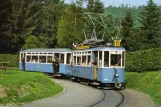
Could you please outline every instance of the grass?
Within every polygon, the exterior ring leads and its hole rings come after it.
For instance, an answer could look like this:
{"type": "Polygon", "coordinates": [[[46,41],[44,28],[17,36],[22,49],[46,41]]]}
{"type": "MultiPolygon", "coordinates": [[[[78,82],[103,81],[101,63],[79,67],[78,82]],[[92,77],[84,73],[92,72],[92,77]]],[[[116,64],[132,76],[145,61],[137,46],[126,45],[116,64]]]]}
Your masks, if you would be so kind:
{"type": "Polygon", "coordinates": [[[124,77],[126,77],[127,85],[128,88],[132,88],[142,92],[149,95],[153,100],[155,104],[157,104],[161,105],[161,71],[156,72],[152,72],[152,71],[150,72],[139,73],[133,72],[126,72],[126,76],[124,77]]]}
{"type": "Polygon", "coordinates": [[[53,96],[61,92],[63,89],[62,87],[55,83],[50,79],[48,77],[41,73],[31,72],[27,72],[19,71],[16,69],[9,69],[6,74],[0,74],[0,85],[1,85],[5,88],[5,92],[7,96],[2,98],[0,98],[0,103],[3,104],[14,103],[14,104],[26,102],[29,102],[53,96]]]}

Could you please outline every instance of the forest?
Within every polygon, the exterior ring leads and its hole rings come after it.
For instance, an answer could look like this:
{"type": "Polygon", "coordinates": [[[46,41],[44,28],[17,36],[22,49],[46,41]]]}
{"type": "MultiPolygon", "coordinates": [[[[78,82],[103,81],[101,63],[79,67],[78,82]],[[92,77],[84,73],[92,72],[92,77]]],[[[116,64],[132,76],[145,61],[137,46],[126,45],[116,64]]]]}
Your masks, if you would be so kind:
{"type": "Polygon", "coordinates": [[[118,38],[121,42],[121,46],[126,48],[127,52],[132,52],[140,50],[143,50],[161,47],[161,6],[156,5],[153,0],[148,0],[145,6],[134,7],[126,5],[121,5],[117,7],[112,6],[104,7],[104,3],[99,0],[78,0],[74,1],[70,4],[65,4],[63,0],[1,0],[0,3],[0,53],[7,54],[15,54],[24,49],[35,48],[71,48],[72,44],[76,42],[81,43],[87,38],[91,38],[93,35],[97,35],[98,40],[103,38],[106,43],[112,43],[114,38],[118,38]],[[95,23],[94,27],[90,20],[93,19],[95,23]],[[86,2],[86,7],[83,6],[84,2],[86,2]],[[92,30],[95,29],[95,32],[92,30]]]}

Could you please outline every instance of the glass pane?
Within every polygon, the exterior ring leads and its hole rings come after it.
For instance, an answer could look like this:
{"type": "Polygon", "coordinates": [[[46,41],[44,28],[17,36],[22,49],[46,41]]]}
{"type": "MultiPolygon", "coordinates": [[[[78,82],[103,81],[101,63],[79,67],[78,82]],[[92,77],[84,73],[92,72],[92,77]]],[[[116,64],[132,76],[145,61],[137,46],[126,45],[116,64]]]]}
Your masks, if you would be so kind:
{"type": "Polygon", "coordinates": [[[32,56],[32,62],[35,63],[38,61],[38,56],[32,56]]]}
{"type": "Polygon", "coordinates": [[[123,52],[122,55],[122,65],[124,68],[125,64],[125,52],[123,52]]]}
{"type": "Polygon", "coordinates": [[[55,59],[59,59],[59,53],[54,53],[54,57],[55,59]]]}
{"type": "Polygon", "coordinates": [[[105,51],[104,54],[104,67],[109,67],[109,51],[105,51]]]}
{"type": "Polygon", "coordinates": [[[47,63],[52,63],[52,56],[47,56],[47,63]]]}
{"type": "Polygon", "coordinates": [[[71,57],[71,53],[67,53],[67,56],[66,60],[67,62],[65,63],[70,64],[71,60],[72,60],[71,57]]]}
{"type": "Polygon", "coordinates": [[[64,54],[60,54],[60,63],[63,63],[64,65],[64,54]]]}
{"type": "Polygon", "coordinates": [[[23,53],[21,53],[20,57],[19,62],[22,62],[23,57],[23,53]]]}
{"type": "Polygon", "coordinates": [[[85,66],[87,65],[86,56],[82,56],[82,65],[85,66]]]}
{"type": "Polygon", "coordinates": [[[26,62],[31,62],[31,56],[27,56],[27,58],[26,62]]]}
{"type": "Polygon", "coordinates": [[[77,65],[81,65],[81,57],[79,56],[77,56],[77,65]]]}
{"type": "Polygon", "coordinates": [[[46,63],[46,56],[39,56],[39,62],[42,63],[46,63]]]}
{"type": "Polygon", "coordinates": [[[76,56],[74,56],[74,65],[76,65],[76,56]]]}
{"type": "Polygon", "coordinates": [[[99,67],[102,67],[102,62],[103,64],[102,57],[102,51],[99,51],[99,67]]]}
{"type": "Polygon", "coordinates": [[[111,57],[111,66],[121,66],[121,55],[119,54],[112,54],[111,57]]]}
{"type": "Polygon", "coordinates": [[[89,67],[90,65],[91,67],[91,56],[87,56],[88,63],[87,61],[89,67]]]}

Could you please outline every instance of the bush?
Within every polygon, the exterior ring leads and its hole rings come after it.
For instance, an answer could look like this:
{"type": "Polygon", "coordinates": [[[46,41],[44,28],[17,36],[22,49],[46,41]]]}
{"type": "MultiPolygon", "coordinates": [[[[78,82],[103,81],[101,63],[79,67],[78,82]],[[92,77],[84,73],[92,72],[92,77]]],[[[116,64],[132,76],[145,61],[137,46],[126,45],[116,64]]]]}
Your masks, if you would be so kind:
{"type": "Polygon", "coordinates": [[[139,72],[146,71],[156,71],[161,69],[161,48],[154,48],[156,49],[151,49],[139,51],[133,52],[128,52],[126,55],[126,71],[135,71],[139,72]]]}
{"type": "Polygon", "coordinates": [[[18,64],[19,60],[18,62],[19,58],[17,54],[0,54],[0,62],[8,62],[10,63],[6,65],[10,67],[18,67],[18,64]]]}

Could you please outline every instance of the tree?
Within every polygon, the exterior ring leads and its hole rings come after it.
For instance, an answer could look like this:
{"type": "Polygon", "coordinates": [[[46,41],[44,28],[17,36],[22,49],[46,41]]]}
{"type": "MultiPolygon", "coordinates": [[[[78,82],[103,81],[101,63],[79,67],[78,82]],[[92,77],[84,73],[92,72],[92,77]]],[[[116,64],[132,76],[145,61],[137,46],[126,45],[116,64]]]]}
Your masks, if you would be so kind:
{"type": "Polygon", "coordinates": [[[121,42],[122,46],[125,47],[126,50],[129,51],[134,51],[132,50],[133,48],[134,43],[135,45],[135,41],[133,41],[135,38],[133,32],[133,26],[134,26],[132,14],[133,14],[132,11],[131,7],[130,9],[129,7],[126,11],[125,16],[122,20],[121,23],[122,28],[121,29],[121,37],[123,38],[121,42]]]}
{"type": "Polygon", "coordinates": [[[41,31],[41,32],[37,34],[39,39],[45,43],[47,48],[53,48],[57,46],[57,37],[56,39],[58,28],[58,21],[59,21],[61,16],[62,16],[64,8],[64,2],[61,0],[46,0],[41,10],[40,21],[40,26],[39,24],[41,31]]]}
{"type": "Polygon", "coordinates": [[[45,45],[41,43],[35,35],[30,35],[25,39],[25,43],[22,48],[23,49],[27,49],[36,48],[40,48],[41,46],[41,48],[46,46],[42,46],[45,45]]]}
{"type": "Polygon", "coordinates": [[[60,22],[59,20],[58,31],[58,37],[57,35],[58,42],[58,46],[60,47],[71,48],[72,44],[78,42],[78,43],[82,43],[84,35],[83,37],[83,11],[82,7],[78,6],[80,5],[76,6],[75,4],[70,4],[72,5],[68,5],[65,10],[64,14],[62,16],[60,22]]]}
{"type": "Polygon", "coordinates": [[[100,14],[104,14],[104,4],[99,0],[88,0],[87,7],[87,15],[91,15],[92,16],[89,16],[94,19],[92,23],[90,18],[88,20],[87,19],[85,23],[86,33],[86,34],[89,39],[92,35],[93,32],[97,37],[97,38],[101,39],[103,35],[104,31],[104,27],[102,25],[101,26],[99,22],[101,22],[102,24],[102,20],[99,16],[100,14]],[[93,24],[94,21],[94,26],[93,24]]]}
{"type": "Polygon", "coordinates": [[[1,40],[0,45],[0,52],[3,53],[5,53],[11,51],[7,49],[9,46],[9,41],[7,36],[6,33],[8,31],[8,27],[9,23],[7,19],[8,17],[11,13],[11,4],[10,0],[1,0],[0,3],[0,42],[1,40]]]}
{"type": "Polygon", "coordinates": [[[141,25],[140,30],[140,35],[139,33],[142,43],[143,43],[141,49],[156,48],[161,46],[161,30],[160,32],[161,24],[161,14],[160,10],[157,6],[153,1],[154,0],[150,0],[147,2],[147,6],[145,6],[143,11],[141,13],[138,19],[141,25]]]}
{"type": "Polygon", "coordinates": [[[24,0],[20,0],[14,1],[16,0],[11,0],[12,9],[12,13],[11,14],[8,18],[9,23],[9,29],[6,34],[7,34],[9,42],[10,48],[13,52],[18,52],[22,47],[25,43],[25,39],[31,34],[32,34],[35,29],[37,26],[39,11],[39,10],[41,6],[41,2],[40,4],[39,0],[28,0],[24,2],[24,0]]]}
{"type": "Polygon", "coordinates": [[[104,13],[104,6],[103,2],[102,2],[99,0],[88,0],[87,8],[87,12],[98,13],[104,13]]]}

